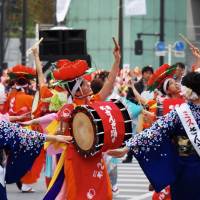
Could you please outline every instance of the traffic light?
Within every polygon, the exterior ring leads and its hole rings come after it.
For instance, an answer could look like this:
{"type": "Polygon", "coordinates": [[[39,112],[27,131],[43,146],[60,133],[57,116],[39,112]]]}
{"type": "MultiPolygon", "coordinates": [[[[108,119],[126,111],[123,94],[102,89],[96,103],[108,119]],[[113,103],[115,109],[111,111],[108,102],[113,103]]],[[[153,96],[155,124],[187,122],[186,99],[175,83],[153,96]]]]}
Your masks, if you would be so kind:
{"type": "Polygon", "coordinates": [[[142,55],[143,53],[143,41],[141,39],[137,39],[136,41],[135,39],[135,55],[142,55]]]}

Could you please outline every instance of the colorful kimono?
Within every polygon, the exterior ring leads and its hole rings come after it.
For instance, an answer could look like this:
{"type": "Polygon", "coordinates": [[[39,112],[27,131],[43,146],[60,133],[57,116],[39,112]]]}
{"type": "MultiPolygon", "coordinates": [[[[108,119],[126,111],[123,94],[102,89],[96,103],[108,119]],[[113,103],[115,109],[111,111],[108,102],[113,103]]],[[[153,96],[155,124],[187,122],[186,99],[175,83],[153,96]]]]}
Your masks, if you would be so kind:
{"type": "MultiPolygon", "coordinates": [[[[5,179],[6,183],[14,183],[20,180],[32,166],[33,163],[39,154],[42,148],[45,141],[45,135],[41,134],[37,132],[28,130],[21,128],[18,124],[7,122],[1,119],[0,124],[0,149],[1,149],[5,150],[8,157],[6,165],[6,170],[5,179]]],[[[1,177],[0,178],[1,182],[0,187],[0,196],[1,200],[6,200],[6,189],[4,186],[4,180],[3,173],[0,173],[1,177]]]]}
{"type": "MultiPolygon", "coordinates": [[[[48,188],[48,190],[43,200],[62,200],[67,199],[71,200],[88,199],[103,200],[101,199],[112,200],[112,195],[111,186],[106,166],[101,153],[97,154],[93,157],[85,158],[80,155],[75,148],[73,144],[70,144],[62,154],[58,164],[51,182],[48,188]]],[[[101,100],[99,94],[95,94],[97,95],[92,96],[87,102],[86,99],[74,99],[74,106],[81,105],[101,100]]]]}
{"type": "MultiPolygon", "coordinates": [[[[132,150],[135,156],[144,172],[156,191],[160,191],[168,185],[171,187],[171,192],[172,200],[186,200],[190,199],[195,200],[199,200],[200,194],[199,186],[200,184],[200,159],[196,152],[192,150],[184,156],[180,154],[180,147],[176,143],[177,138],[184,137],[188,138],[183,126],[175,109],[169,113],[161,118],[153,124],[151,128],[145,130],[139,134],[136,135],[127,142],[127,146],[132,150]]],[[[200,105],[189,103],[189,106],[196,121],[199,127],[200,125],[200,105]]]]}

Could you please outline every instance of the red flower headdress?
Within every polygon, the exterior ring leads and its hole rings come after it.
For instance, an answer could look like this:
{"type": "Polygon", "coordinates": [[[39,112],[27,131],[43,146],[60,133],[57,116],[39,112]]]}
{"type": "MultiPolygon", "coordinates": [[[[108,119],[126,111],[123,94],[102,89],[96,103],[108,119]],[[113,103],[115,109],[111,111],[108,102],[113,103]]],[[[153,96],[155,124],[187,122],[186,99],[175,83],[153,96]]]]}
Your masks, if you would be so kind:
{"type": "Polygon", "coordinates": [[[8,74],[11,80],[12,79],[16,79],[20,77],[23,77],[27,79],[31,79],[36,78],[36,70],[30,67],[29,67],[22,65],[18,64],[20,65],[17,65],[13,67],[9,70],[8,74]]]}
{"type": "Polygon", "coordinates": [[[71,65],[75,62],[65,59],[60,59],[62,60],[58,60],[56,63],[56,67],[59,68],[65,67],[69,65],[71,65]]]}
{"type": "Polygon", "coordinates": [[[69,81],[79,77],[85,74],[85,73],[88,68],[88,63],[84,60],[77,60],[73,62],[70,61],[70,63],[62,60],[62,61],[59,62],[59,68],[53,71],[53,75],[56,80],[67,81],[69,81]],[[62,63],[62,67],[61,65],[62,63]]]}
{"type": "Polygon", "coordinates": [[[171,66],[167,64],[164,64],[158,68],[153,74],[151,78],[149,80],[147,84],[148,86],[148,90],[152,91],[156,88],[160,88],[160,87],[165,80],[169,78],[172,78],[175,72],[176,68],[176,66],[175,65],[171,66]]]}

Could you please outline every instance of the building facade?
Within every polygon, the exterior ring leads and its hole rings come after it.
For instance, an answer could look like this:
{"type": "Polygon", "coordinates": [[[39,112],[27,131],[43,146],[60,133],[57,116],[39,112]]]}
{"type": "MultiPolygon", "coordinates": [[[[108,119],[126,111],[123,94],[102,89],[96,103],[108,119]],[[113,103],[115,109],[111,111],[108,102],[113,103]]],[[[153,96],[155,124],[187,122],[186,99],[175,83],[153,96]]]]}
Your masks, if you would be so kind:
{"type": "MultiPolygon", "coordinates": [[[[79,29],[87,29],[87,44],[88,52],[92,58],[92,65],[101,68],[108,69],[111,67],[113,60],[112,51],[113,45],[112,38],[113,36],[118,37],[118,26],[119,4],[119,0],[72,0],[66,20],[66,26],[79,29]]],[[[123,37],[124,45],[124,58],[123,63],[131,66],[129,67],[151,65],[155,68],[159,66],[159,57],[155,56],[155,49],[154,51],[155,43],[160,40],[158,36],[142,36],[143,44],[143,55],[136,56],[134,52],[134,42],[137,38],[137,33],[159,33],[160,29],[160,0],[146,0],[147,14],[142,16],[124,16],[123,20],[124,24],[124,33],[123,37]]],[[[187,32],[187,0],[165,0],[165,41],[166,45],[175,43],[175,41],[180,40],[179,33],[186,34],[187,32]]],[[[172,64],[178,61],[185,62],[185,58],[180,58],[172,57],[172,64]]],[[[165,63],[169,58],[165,55],[165,63]]]]}

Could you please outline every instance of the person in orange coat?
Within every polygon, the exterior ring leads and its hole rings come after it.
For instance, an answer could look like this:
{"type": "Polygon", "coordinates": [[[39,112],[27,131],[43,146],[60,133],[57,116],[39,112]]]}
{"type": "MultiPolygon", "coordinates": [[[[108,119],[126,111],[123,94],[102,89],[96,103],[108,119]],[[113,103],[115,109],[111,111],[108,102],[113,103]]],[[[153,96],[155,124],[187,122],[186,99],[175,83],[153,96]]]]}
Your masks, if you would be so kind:
{"type": "MultiPolygon", "coordinates": [[[[4,105],[4,113],[7,113],[12,116],[23,116],[21,121],[25,121],[30,119],[33,100],[33,96],[30,89],[31,84],[31,80],[32,80],[37,77],[36,76],[36,72],[33,68],[22,65],[20,65],[20,64],[13,67],[8,71],[8,75],[10,79],[9,81],[11,86],[12,86],[10,91],[8,94],[6,101],[4,105]]],[[[21,184],[21,182],[18,182],[17,185],[19,189],[23,192],[33,192],[33,191],[32,187],[26,184],[21,184]]]]}

